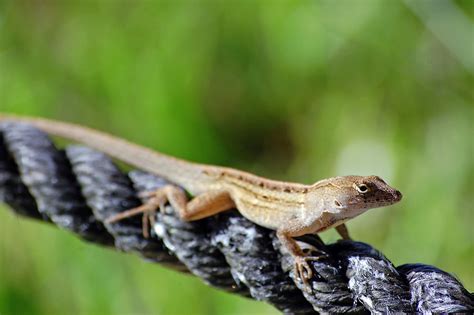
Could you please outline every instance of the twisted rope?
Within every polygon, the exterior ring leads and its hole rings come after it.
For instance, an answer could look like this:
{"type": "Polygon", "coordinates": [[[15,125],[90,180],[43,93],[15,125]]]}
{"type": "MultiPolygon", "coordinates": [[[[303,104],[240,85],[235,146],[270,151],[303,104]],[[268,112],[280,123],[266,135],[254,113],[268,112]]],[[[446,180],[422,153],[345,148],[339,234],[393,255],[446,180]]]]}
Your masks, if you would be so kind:
{"type": "Polygon", "coordinates": [[[0,123],[0,198],[18,214],[57,225],[72,232],[87,241],[140,255],[150,261],[164,264],[178,271],[192,273],[210,285],[227,291],[270,303],[283,312],[290,314],[334,313],[437,312],[464,312],[474,310],[474,296],[453,276],[432,266],[417,264],[408,264],[396,267],[384,256],[369,245],[360,242],[344,241],[326,245],[316,236],[304,236],[300,240],[308,253],[321,258],[311,263],[315,273],[311,282],[311,292],[305,291],[301,282],[294,277],[292,259],[281,247],[273,231],[258,226],[244,218],[235,210],[195,222],[182,222],[169,206],[164,213],[157,213],[151,239],[143,238],[140,218],[136,217],[110,224],[103,223],[109,216],[142,204],[138,193],[152,190],[167,184],[164,180],[154,175],[136,170],[124,174],[106,155],[86,147],[73,145],[59,151],[43,132],[23,124],[13,123],[0,123]]]}

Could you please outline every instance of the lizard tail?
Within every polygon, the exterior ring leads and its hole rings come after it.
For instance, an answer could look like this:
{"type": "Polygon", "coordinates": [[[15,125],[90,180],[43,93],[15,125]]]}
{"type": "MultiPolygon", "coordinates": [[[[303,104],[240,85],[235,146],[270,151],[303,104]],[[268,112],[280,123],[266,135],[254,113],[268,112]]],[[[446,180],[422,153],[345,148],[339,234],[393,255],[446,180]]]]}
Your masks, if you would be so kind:
{"type": "Polygon", "coordinates": [[[25,117],[8,114],[0,113],[0,122],[13,122],[24,123],[35,127],[49,134],[57,136],[87,145],[104,153],[110,156],[133,166],[163,177],[178,184],[181,184],[180,174],[196,172],[199,167],[198,165],[163,154],[100,131],[74,124],[33,117],[25,117]]]}

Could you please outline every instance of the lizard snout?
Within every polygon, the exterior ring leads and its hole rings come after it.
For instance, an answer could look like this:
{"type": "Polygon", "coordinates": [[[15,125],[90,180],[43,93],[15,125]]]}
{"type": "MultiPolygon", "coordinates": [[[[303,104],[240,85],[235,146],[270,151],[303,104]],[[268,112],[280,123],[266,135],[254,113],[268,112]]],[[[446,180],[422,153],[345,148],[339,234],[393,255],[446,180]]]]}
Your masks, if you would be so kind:
{"type": "Polygon", "coordinates": [[[401,192],[397,190],[394,190],[392,193],[394,200],[395,201],[397,202],[401,200],[403,196],[401,192]]]}

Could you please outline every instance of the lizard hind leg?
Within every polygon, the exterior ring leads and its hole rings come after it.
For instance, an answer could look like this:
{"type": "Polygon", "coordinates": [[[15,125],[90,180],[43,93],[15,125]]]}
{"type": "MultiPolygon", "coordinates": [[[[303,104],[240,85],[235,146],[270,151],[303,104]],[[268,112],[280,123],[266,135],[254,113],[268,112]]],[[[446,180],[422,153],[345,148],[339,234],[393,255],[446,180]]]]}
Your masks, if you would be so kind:
{"type": "Polygon", "coordinates": [[[209,191],[205,193],[201,194],[197,196],[189,202],[185,208],[178,209],[181,219],[188,221],[192,221],[202,219],[230,209],[235,208],[236,206],[229,192],[224,190],[217,190],[215,191],[209,191]]]}
{"type": "Polygon", "coordinates": [[[191,221],[201,219],[235,207],[235,205],[229,193],[225,190],[211,191],[201,194],[197,196],[189,202],[185,191],[178,187],[173,185],[167,185],[145,195],[149,197],[147,202],[141,206],[122,212],[107,219],[105,223],[113,223],[138,214],[143,214],[143,236],[148,237],[149,224],[153,222],[155,213],[157,209],[163,210],[167,201],[178,214],[181,219],[185,221],[191,221]]]}
{"type": "Polygon", "coordinates": [[[143,235],[145,238],[149,238],[149,232],[150,224],[152,227],[155,220],[154,216],[157,210],[158,209],[162,210],[168,199],[166,189],[165,191],[166,186],[145,194],[140,195],[148,198],[146,202],[138,207],[127,210],[112,216],[106,219],[104,223],[114,223],[137,215],[142,214],[142,225],[143,235]]]}
{"type": "Polygon", "coordinates": [[[224,190],[212,190],[198,195],[189,202],[185,191],[178,187],[173,185],[167,185],[156,191],[155,200],[161,200],[164,195],[164,202],[160,203],[161,209],[167,200],[178,214],[181,219],[185,221],[192,221],[202,219],[227,210],[234,208],[235,204],[228,191],[224,190]]]}

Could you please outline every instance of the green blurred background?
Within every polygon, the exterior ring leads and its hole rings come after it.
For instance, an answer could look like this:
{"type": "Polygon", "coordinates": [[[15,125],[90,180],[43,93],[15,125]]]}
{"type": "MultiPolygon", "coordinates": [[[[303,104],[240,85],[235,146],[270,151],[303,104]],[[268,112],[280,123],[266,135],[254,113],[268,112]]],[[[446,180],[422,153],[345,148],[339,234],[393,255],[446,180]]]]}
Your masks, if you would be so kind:
{"type": "MultiPolygon", "coordinates": [[[[348,223],[353,237],[381,249],[396,265],[409,262],[431,263],[458,276],[470,291],[474,291],[474,237],[473,228],[474,180],[473,137],[474,1],[266,1],[158,2],[128,1],[78,2],[0,1],[0,111],[49,117],[96,127],[169,154],[200,162],[232,166],[273,178],[311,183],[321,178],[351,174],[379,174],[405,194],[402,202],[392,207],[374,210],[348,223]]],[[[191,277],[145,262],[132,255],[121,254],[79,241],[72,234],[13,215],[5,206],[0,206],[0,314],[277,314],[271,306],[218,291],[191,277]]],[[[335,241],[336,234],[331,231],[322,235],[326,241],[335,241]]]]}

